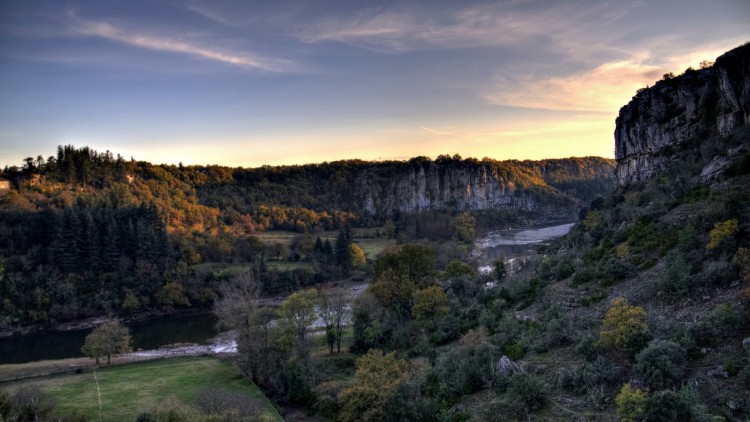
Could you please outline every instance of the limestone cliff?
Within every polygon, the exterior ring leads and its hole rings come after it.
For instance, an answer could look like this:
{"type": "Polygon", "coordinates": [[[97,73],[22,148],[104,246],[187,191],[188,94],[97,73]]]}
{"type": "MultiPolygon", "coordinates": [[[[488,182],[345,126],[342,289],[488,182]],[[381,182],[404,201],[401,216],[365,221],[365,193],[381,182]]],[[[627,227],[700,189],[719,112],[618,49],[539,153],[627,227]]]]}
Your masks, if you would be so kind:
{"type": "Polygon", "coordinates": [[[562,218],[574,216],[579,206],[610,188],[614,178],[612,161],[593,157],[582,158],[538,161],[512,161],[500,162],[492,160],[413,160],[398,167],[385,176],[375,168],[365,169],[356,175],[356,196],[366,214],[385,215],[394,211],[405,212],[448,210],[468,210],[501,209],[528,211],[562,218]]]}
{"type": "Polygon", "coordinates": [[[621,185],[648,179],[669,166],[671,155],[690,141],[709,138],[717,135],[726,136],[736,127],[750,123],[750,44],[746,44],[719,57],[713,66],[699,70],[689,70],[680,76],[659,81],[653,87],[641,90],[628,104],[621,108],[616,122],[615,139],[615,156],[617,163],[617,178],[621,185]]]}

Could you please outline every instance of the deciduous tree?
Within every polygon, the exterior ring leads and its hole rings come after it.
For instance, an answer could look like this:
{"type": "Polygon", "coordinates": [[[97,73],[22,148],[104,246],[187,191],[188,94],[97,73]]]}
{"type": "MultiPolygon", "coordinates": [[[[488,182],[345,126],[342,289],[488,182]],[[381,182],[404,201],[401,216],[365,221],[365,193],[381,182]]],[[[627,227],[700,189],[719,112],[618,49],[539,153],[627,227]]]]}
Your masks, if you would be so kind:
{"type": "Polygon", "coordinates": [[[641,307],[629,305],[627,301],[622,297],[617,297],[612,301],[612,305],[608,311],[602,323],[602,327],[600,331],[600,341],[605,347],[622,350],[627,349],[631,349],[635,352],[639,351],[647,342],[649,330],[646,321],[647,314],[641,307]],[[644,344],[636,351],[633,344],[634,340],[645,340],[644,344]]]}
{"type": "Polygon", "coordinates": [[[318,294],[316,289],[309,289],[301,291],[295,292],[282,302],[278,310],[281,324],[292,328],[296,335],[298,352],[301,356],[305,354],[305,343],[307,330],[317,317],[315,308],[318,294]]]}
{"type": "Polygon", "coordinates": [[[99,363],[99,358],[106,355],[108,365],[111,361],[111,356],[116,354],[125,353],[131,350],[131,338],[129,329],[116,319],[104,323],[96,328],[85,338],[85,342],[81,350],[88,356],[95,359],[97,364],[99,363]]]}

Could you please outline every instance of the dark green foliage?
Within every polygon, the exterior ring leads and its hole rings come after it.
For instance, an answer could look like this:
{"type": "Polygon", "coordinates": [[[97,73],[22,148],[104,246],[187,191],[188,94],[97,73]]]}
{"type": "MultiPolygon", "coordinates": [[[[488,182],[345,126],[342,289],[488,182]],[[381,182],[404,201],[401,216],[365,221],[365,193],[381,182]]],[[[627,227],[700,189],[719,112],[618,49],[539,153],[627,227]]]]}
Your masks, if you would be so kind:
{"type": "Polygon", "coordinates": [[[563,372],[558,379],[558,381],[561,387],[577,395],[582,395],[588,392],[593,387],[600,385],[619,385],[623,380],[623,374],[621,368],[613,362],[603,356],[598,356],[592,361],[586,362],[573,372],[563,372]]]}
{"type": "Polygon", "coordinates": [[[633,265],[620,259],[615,258],[611,258],[605,262],[601,269],[601,282],[602,286],[609,286],[630,278],[634,276],[636,272],[633,265]]]}
{"type": "Polygon", "coordinates": [[[436,421],[437,409],[434,402],[420,397],[420,387],[410,382],[401,382],[396,388],[393,395],[386,401],[385,414],[385,421],[436,421]]]}
{"type": "Polygon", "coordinates": [[[402,245],[399,251],[395,252],[386,253],[380,256],[374,266],[375,278],[389,270],[393,271],[400,276],[406,276],[419,288],[423,288],[431,283],[436,275],[434,252],[430,247],[424,245],[412,244],[402,245]]]}
{"type": "Polygon", "coordinates": [[[643,379],[650,387],[658,389],[669,388],[679,381],[685,373],[687,362],[687,354],[684,348],[676,343],[666,340],[655,340],[649,344],[649,346],[637,355],[635,368],[643,379]]]}
{"type": "Polygon", "coordinates": [[[370,349],[378,347],[383,340],[383,332],[382,325],[373,316],[373,311],[361,302],[356,302],[353,311],[352,322],[353,338],[350,350],[356,353],[363,353],[370,349]]]}
{"type": "Polygon", "coordinates": [[[304,404],[310,402],[314,397],[312,389],[315,385],[311,368],[309,367],[310,363],[308,359],[294,359],[285,363],[281,374],[281,378],[286,392],[287,399],[295,403],[304,404]]]}
{"type": "Polygon", "coordinates": [[[715,344],[728,337],[733,336],[741,326],[744,320],[743,311],[736,305],[729,303],[724,303],[705,315],[693,328],[694,337],[702,344],[715,344]]]}
{"type": "Polygon", "coordinates": [[[518,415],[526,415],[534,412],[545,406],[548,400],[548,390],[544,383],[534,375],[526,373],[516,373],[511,376],[506,395],[508,401],[516,410],[518,415]]]}
{"type": "Polygon", "coordinates": [[[690,410],[685,408],[684,404],[679,395],[675,392],[671,390],[663,390],[655,392],[646,402],[646,408],[644,417],[644,421],[649,422],[663,422],[681,420],[686,420],[682,417],[690,410]]]}

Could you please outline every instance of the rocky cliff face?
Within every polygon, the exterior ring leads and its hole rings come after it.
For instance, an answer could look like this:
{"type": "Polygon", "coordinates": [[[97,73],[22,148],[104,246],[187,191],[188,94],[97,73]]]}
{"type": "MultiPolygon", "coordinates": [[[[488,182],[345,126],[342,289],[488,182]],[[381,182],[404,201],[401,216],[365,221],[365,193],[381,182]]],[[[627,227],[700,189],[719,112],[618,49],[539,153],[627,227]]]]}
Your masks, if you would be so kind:
{"type": "Polygon", "coordinates": [[[471,210],[500,209],[528,211],[564,218],[575,215],[578,207],[594,196],[608,191],[614,180],[613,161],[599,158],[583,158],[579,159],[549,160],[539,162],[453,161],[429,161],[408,165],[385,177],[372,170],[362,172],[355,178],[363,210],[369,214],[384,215],[394,211],[409,212],[448,210],[471,210]]]}
{"type": "Polygon", "coordinates": [[[615,140],[617,168],[617,179],[622,185],[648,179],[669,166],[671,153],[683,147],[687,141],[719,135],[728,135],[733,128],[750,123],[750,44],[746,44],[719,57],[712,67],[695,71],[687,71],[681,76],[657,82],[653,87],[640,91],[626,106],[622,107],[616,121],[615,140]]]}
{"type": "Polygon", "coordinates": [[[534,210],[535,202],[528,193],[518,189],[515,183],[504,179],[495,171],[487,166],[463,166],[459,168],[444,169],[439,165],[427,165],[403,172],[383,186],[373,188],[368,177],[362,178],[360,182],[366,195],[364,199],[364,209],[370,214],[380,214],[393,210],[408,212],[435,210],[442,210],[450,207],[473,210],[497,208],[505,208],[534,210]]]}

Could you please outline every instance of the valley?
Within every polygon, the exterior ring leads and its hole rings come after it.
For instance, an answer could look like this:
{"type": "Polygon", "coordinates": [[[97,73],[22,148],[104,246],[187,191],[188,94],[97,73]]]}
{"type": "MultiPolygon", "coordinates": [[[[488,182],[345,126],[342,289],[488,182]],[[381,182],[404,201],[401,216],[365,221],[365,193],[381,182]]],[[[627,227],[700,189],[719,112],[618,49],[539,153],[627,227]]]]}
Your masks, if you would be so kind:
{"type": "MultiPolygon", "coordinates": [[[[697,70],[690,68],[638,91],[615,120],[615,161],[592,157],[534,161],[476,159],[457,156],[419,157],[404,161],[351,161],[251,169],[210,166],[155,165],[74,146],[59,146],[57,157],[2,172],[13,185],[0,199],[0,250],[2,254],[0,325],[6,332],[106,317],[113,320],[75,341],[86,344],[89,367],[120,377],[133,370],[152,387],[160,384],[148,368],[166,367],[173,384],[189,389],[151,393],[164,401],[135,400],[134,381],[104,388],[133,400],[127,410],[108,409],[108,417],[144,420],[205,420],[236,417],[241,405],[204,409],[194,387],[210,385],[210,380],[242,384],[240,399],[259,398],[256,386],[289,419],[352,421],[369,420],[482,421],[530,420],[741,421],[750,415],[750,138],[750,44],[743,44],[697,70]],[[234,332],[237,353],[127,363],[130,346],[144,348],[148,337],[168,341],[181,330],[167,319],[163,334],[110,329],[111,338],[97,338],[111,323],[149,313],[212,310],[221,330],[234,332]],[[194,368],[209,366],[224,373],[184,382],[194,368]]],[[[91,392],[87,368],[84,373],[29,380],[60,400],[59,413],[89,421],[97,412],[72,396],[91,392]]],[[[13,409],[29,393],[38,403],[44,392],[24,389],[26,380],[0,384],[0,409],[13,409]]],[[[187,328],[191,336],[213,325],[192,316],[202,328],[187,328]]]]}

